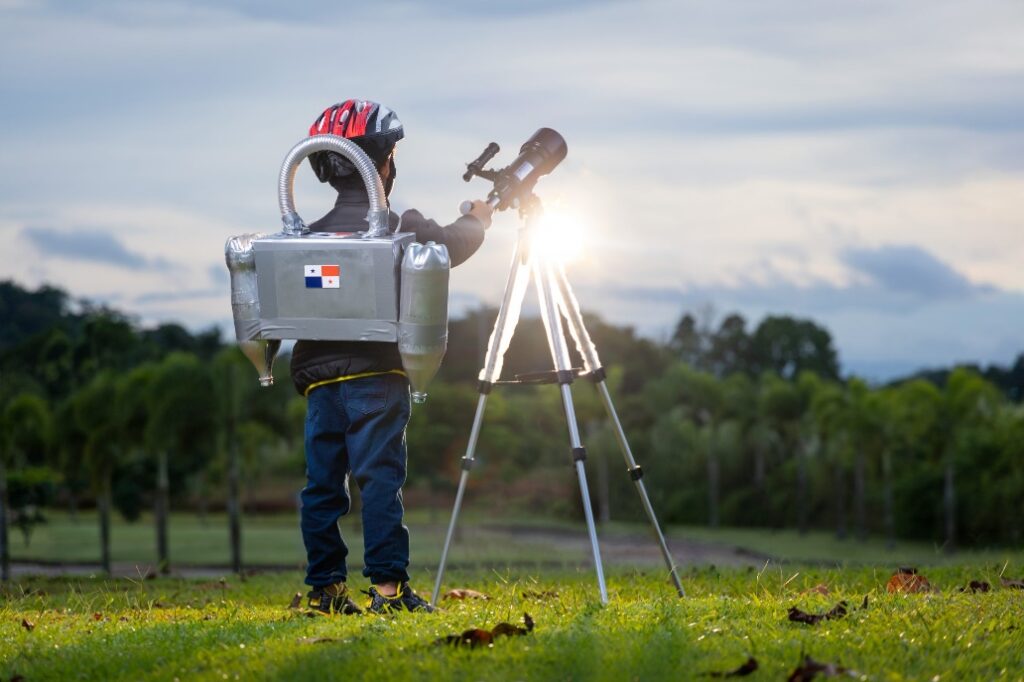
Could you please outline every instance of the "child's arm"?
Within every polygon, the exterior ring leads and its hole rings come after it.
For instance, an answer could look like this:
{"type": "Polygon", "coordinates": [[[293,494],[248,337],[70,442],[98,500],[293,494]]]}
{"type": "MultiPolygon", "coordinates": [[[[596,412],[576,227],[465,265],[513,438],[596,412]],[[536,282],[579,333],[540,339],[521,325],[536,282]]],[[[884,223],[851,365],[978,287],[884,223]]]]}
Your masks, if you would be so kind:
{"type": "Polygon", "coordinates": [[[410,209],[402,213],[401,231],[415,233],[417,242],[424,243],[430,240],[447,246],[452,267],[457,266],[473,255],[483,242],[485,228],[483,219],[471,213],[460,217],[448,226],[441,226],[435,221],[424,217],[418,210],[410,209]]]}

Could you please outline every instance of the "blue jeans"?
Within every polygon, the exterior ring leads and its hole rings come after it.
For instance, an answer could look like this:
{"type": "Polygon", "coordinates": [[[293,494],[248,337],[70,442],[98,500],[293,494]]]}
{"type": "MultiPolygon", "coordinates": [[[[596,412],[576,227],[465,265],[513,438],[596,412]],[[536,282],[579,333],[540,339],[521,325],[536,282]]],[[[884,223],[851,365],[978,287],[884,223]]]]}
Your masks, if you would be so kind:
{"type": "Polygon", "coordinates": [[[408,581],[409,547],[408,529],[403,525],[402,487],[406,478],[406,446],[405,431],[410,415],[409,383],[403,375],[389,374],[349,380],[318,387],[309,392],[305,428],[305,448],[308,483],[301,493],[301,528],[308,559],[306,584],[316,587],[346,581],[348,549],[340,534],[337,521],[350,510],[349,475],[354,477],[361,493],[364,540],[364,575],[374,583],[408,581]]]}

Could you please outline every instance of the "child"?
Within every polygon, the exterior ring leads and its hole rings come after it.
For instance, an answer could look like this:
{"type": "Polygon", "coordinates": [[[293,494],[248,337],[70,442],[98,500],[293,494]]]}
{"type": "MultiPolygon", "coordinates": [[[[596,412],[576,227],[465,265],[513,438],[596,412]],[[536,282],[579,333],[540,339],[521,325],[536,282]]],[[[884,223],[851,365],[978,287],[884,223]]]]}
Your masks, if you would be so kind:
{"type": "MultiPolygon", "coordinates": [[[[339,532],[338,519],[349,511],[348,477],[353,475],[361,492],[364,541],[364,575],[371,581],[369,611],[379,613],[402,610],[432,612],[434,607],[408,587],[409,531],[403,524],[402,486],[406,478],[406,427],[410,414],[410,393],[396,343],[344,341],[297,341],[292,354],[291,375],[297,391],[308,398],[305,438],[308,483],[301,493],[301,528],[308,559],[306,583],[313,589],[308,593],[310,607],[328,613],[360,613],[346,586],[348,550],[339,532]]],[[[386,192],[389,196],[395,179],[394,147],[405,133],[394,111],[367,100],[349,100],[326,109],[309,128],[309,135],[332,134],[348,138],[362,148],[377,165],[386,192]]],[[[318,152],[309,157],[319,181],[329,183],[339,193],[334,208],[308,227],[313,232],[365,231],[369,200],[361,177],[349,160],[333,152],[318,152]]],[[[470,213],[443,227],[414,210],[390,214],[391,230],[414,233],[418,242],[433,241],[447,246],[452,267],[462,263],[478,249],[491,222],[492,208],[477,200],[470,213]]]]}

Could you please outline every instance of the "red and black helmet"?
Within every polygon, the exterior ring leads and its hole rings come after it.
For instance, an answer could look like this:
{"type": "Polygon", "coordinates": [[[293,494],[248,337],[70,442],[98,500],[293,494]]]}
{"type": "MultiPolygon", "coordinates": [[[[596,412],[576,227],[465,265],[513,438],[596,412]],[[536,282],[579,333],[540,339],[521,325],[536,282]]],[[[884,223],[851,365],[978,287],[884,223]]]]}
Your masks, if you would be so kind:
{"type": "MultiPolygon", "coordinates": [[[[309,128],[309,135],[328,134],[337,135],[353,141],[379,166],[390,157],[396,143],[404,137],[404,129],[395,112],[383,105],[367,100],[350,99],[325,109],[309,128]]],[[[310,162],[320,181],[325,182],[344,177],[354,172],[354,168],[341,156],[332,152],[319,152],[310,156],[310,162]]]]}

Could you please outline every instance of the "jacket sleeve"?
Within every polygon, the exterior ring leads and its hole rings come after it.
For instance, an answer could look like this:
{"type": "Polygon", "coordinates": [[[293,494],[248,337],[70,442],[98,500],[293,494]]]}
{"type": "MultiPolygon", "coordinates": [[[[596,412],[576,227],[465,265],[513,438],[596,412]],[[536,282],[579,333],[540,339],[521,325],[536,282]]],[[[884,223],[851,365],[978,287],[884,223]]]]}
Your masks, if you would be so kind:
{"type": "Polygon", "coordinates": [[[462,216],[451,224],[443,227],[433,220],[425,218],[418,210],[412,209],[403,212],[401,220],[401,231],[415,233],[417,242],[424,243],[428,241],[446,245],[448,249],[452,267],[459,265],[476,252],[484,241],[484,227],[477,218],[467,215],[462,216]]]}

